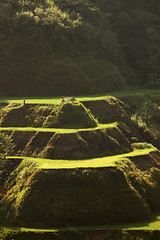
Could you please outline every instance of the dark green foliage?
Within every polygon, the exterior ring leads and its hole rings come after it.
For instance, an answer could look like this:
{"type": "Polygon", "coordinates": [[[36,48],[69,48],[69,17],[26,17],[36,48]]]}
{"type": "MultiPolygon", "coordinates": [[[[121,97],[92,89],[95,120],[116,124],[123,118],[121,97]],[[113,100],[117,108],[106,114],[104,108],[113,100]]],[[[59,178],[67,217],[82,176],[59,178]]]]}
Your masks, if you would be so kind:
{"type": "MultiPolygon", "coordinates": [[[[146,96],[141,102],[139,105],[139,107],[135,109],[134,105],[135,105],[136,101],[132,107],[132,113],[134,113],[131,118],[132,118],[132,123],[139,128],[139,129],[143,135],[147,142],[150,142],[155,146],[159,148],[160,139],[160,135],[159,133],[160,129],[160,125],[159,121],[160,115],[159,100],[153,97],[146,96]]],[[[130,102],[131,100],[131,104],[133,103],[132,100],[134,101],[135,100],[131,98],[129,101],[130,102]]]]}
{"type": "Polygon", "coordinates": [[[144,0],[140,2],[139,1],[129,2],[125,0],[117,1],[113,4],[110,0],[106,1],[101,0],[99,4],[105,13],[106,10],[112,13],[112,15],[110,19],[112,26],[118,35],[119,42],[123,50],[123,52],[128,63],[128,65],[137,76],[138,78],[138,82],[143,84],[151,80],[155,75],[155,80],[158,80],[160,72],[157,68],[160,62],[159,53],[159,48],[160,34],[158,26],[160,21],[159,15],[157,10],[157,6],[159,6],[159,2],[155,0],[151,2],[151,1],[144,0]]]}
{"type": "Polygon", "coordinates": [[[154,1],[150,2],[146,0],[130,2],[123,0],[118,1],[102,0],[89,0],[83,1],[73,0],[25,1],[1,0],[0,5],[0,24],[1,28],[0,39],[0,82],[1,86],[0,95],[72,95],[103,92],[120,89],[127,84],[147,84],[153,86],[159,86],[159,80],[160,50],[159,46],[160,36],[159,27],[160,20],[158,12],[160,7],[158,2],[154,1]]]}

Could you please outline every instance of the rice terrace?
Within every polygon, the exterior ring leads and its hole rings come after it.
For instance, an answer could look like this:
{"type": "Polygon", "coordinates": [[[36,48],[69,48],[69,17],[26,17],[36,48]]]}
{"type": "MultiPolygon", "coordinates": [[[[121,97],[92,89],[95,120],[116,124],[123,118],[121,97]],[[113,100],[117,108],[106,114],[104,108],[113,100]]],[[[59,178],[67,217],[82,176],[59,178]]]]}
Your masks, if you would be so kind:
{"type": "Polygon", "coordinates": [[[0,0],[0,7],[0,240],[160,240],[160,60],[160,0],[153,0],[130,1],[124,0],[114,1],[110,0],[0,0]]]}
{"type": "MultiPolygon", "coordinates": [[[[67,101],[62,103],[60,98],[55,99],[27,99],[23,104],[23,99],[1,99],[1,120],[0,124],[1,138],[1,196],[0,207],[1,231],[2,239],[67,239],[88,239],[94,239],[98,236],[102,239],[113,239],[134,237],[146,235],[148,240],[159,235],[160,226],[159,218],[160,194],[159,181],[160,167],[159,138],[141,121],[137,122],[130,112],[135,111],[132,104],[134,91],[126,95],[124,91],[120,98],[108,96],[90,96],[86,99],[75,98],[75,102],[67,101]],[[120,100],[125,98],[126,103],[120,100]],[[127,99],[130,103],[130,110],[128,104],[127,99]]],[[[141,107],[152,99],[153,104],[157,104],[160,93],[149,91],[139,95],[144,101],[140,101],[141,107]]]]}

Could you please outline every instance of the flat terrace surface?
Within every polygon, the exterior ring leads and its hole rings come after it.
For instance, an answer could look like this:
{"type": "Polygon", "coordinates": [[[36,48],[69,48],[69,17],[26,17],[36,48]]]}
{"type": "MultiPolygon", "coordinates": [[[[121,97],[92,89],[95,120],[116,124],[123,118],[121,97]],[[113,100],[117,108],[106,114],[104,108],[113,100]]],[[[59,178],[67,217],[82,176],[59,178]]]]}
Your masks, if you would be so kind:
{"type": "Polygon", "coordinates": [[[98,126],[94,128],[73,128],[75,129],[71,128],[42,128],[26,127],[0,127],[0,131],[20,131],[24,132],[28,131],[37,132],[50,132],[67,133],[74,133],[78,131],[92,131],[100,129],[113,128],[118,126],[118,123],[116,122],[108,124],[98,124],[98,126]]]}
{"type": "MultiPolygon", "coordinates": [[[[81,96],[74,96],[75,99],[79,101],[87,101],[102,100],[109,97],[113,96],[117,97],[133,95],[160,95],[160,89],[145,89],[139,88],[137,89],[133,89],[124,91],[114,92],[105,93],[93,95],[81,96]]],[[[59,104],[61,101],[61,97],[59,96],[57,97],[26,97],[26,104],[59,104]]],[[[22,104],[25,96],[23,97],[1,97],[0,99],[0,103],[18,103],[22,104]]]]}
{"type": "Polygon", "coordinates": [[[90,168],[97,168],[108,167],[112,167],[116,166],[119,161],[123,161],[128,159],[127,158],[135,156],[140,156],[147,155],[152,152],[155,152],[157,149],[153,147],[154,148],[148,148],[139,150],[135,150],[129,153],[122,154],[111,156],[99,158],[95,158],[82,160],[56,160],[39,158],[27,157],[18,157],[12,156],[14,157],[7,157],[10,159],[19,159],[17,158],[23,159],[26,161],[31,161],[37,164],[37,168],[42,169],[63,169],[90,168]]]}

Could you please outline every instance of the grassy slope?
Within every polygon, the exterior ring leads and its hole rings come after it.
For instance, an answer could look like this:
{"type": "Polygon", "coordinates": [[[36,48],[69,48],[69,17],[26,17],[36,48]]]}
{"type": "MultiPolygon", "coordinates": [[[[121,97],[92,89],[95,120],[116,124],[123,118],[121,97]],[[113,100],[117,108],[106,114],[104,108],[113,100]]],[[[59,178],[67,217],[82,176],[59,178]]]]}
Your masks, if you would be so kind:
{"type": "MultiPolygon", "coordinates": [[[[157,149],[153,147],[153,148],[139,150],[135,150],[132,152],[118,155],[100,158],[96,158],[83,160],[75,160],[77,161],[71,160],[58,160],[46,159],[27,157],[23,157],[23,160],[24,159],[28,161],[32,161],[36,163],[38,168],[43,169],[63,169],[82,168],[94,168],[107,167],[116,166],[116,163],[120,161],[124,160],[129,157],[144,155],[146,155],[156,150],[157,149]]],[[[8,157],[11,158],[22,158],[22,157],[8,157]]]]}

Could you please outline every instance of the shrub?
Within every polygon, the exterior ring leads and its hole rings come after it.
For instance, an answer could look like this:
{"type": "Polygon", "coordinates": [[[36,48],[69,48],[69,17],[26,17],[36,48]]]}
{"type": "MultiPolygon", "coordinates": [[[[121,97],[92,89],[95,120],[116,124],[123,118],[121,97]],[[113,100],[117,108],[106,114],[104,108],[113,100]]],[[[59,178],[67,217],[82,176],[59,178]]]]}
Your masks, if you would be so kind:
{"type": "Polygon", "coordinates": [[[142,131],[146,130],[147,129],[148,129],[146,122],[141,118],[143,117],[136,115],[138,114],[136,114],[132,116],[131,119],[132,123],[142,131]]]}
{"type": "Polygon", "coordinates": [[[140,142],[136,143],[132,143],[131,145],[133,149],[142,149],[149,148],[153,148],[153,145],[149,143],[145,142],[140,142]]]}

